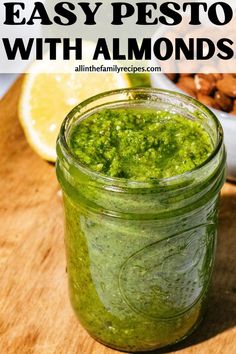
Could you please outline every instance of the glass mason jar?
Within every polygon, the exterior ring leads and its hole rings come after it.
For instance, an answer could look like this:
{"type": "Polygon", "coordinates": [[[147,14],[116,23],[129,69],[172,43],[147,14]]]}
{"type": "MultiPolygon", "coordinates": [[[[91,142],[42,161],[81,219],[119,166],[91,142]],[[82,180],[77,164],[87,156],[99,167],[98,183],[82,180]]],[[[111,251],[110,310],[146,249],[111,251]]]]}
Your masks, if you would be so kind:
{"type": "Polygon", "coordinates": [[[105,93],[91,98],[74,108],[64,121],[57,143],[57,176],[63,191],[65,214],[65,239],[70,299],[75,312],[81,323],[91,336],[110,347],[126,351],[139,351],[150,350],[172,344],[186,337],[195,327],[201,319],[212,273],[217,233],[217,220],[219,193],[225,178],[225,153],[222,129],[217,119],[211,111],[195,100],[183,95],[167,91],[151,89],[124,89],[105,93]],[[80,121],[103,108],[131,107],[131,106],[176,112],[190,119],[197,120],[210,135],[214,149],[207,161],[193,170],[171,178],[142,182],[109,177],[93,171],[82,165],[73,157],[68,144],[71,128],[80,121]]]}

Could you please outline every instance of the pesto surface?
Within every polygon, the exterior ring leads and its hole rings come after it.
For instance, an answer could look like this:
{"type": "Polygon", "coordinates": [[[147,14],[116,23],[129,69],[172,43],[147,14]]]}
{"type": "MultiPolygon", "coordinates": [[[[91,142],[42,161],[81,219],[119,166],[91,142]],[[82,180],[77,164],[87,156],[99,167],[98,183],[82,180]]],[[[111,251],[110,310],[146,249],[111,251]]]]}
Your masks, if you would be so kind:
{"type": "Polygon", "coordinates": [[[74,156],[84,165],[95,171],[99,172],[105,175],[118,178],[124,178],[134,180],[144,180],[166,178],[182,174],[193,169],[203,163],[209,156],[213,149],[212,143],[208,134],[197,121],[188,119],[178,114],[162,111],[149,110],[140,108],[118,108],[114,109],[103,109],[85,119],[75,126],[70,136],[69,142],[70,148],[74,156]]]}

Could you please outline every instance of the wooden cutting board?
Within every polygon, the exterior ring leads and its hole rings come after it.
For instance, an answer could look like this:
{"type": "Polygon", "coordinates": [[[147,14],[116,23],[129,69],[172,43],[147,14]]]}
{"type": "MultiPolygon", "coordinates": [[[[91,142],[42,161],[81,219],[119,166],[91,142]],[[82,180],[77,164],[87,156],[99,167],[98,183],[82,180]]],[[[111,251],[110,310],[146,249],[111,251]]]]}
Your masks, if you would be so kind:
{"type": "MultiPolygon", "coordinates": [[[[20,78],[0,103],[1,124],[0,129],[0,231],[0,353],[5,354],[77,354],[108,354],[119,353],[101,345],[88,336],[76,319],[71,309],[68,298],[65,267],[66,267],[63,242],[63,213],[61,199],[53,165],[44,161],[33,152],[26,142],[17,118],[17,103],[21,86],[20,78]]],[[[159,351],[156,353],[203,354],[236,354],[236,185],[226,184],[223,189],[221,206],[218,249],[213,284],[209,306],[205,319],[191,337],[173,348],[159,351]]]]}

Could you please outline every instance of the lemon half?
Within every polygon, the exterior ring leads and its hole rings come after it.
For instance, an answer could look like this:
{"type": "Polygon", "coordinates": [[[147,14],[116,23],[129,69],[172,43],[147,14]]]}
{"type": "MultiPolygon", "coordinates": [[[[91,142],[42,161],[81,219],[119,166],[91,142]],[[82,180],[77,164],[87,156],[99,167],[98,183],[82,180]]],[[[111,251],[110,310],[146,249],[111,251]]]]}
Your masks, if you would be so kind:
{"type": "MultiPolygon", "coordinates": [[[[130,82],[126,73],[118,74],[114,72],[98,73],[94,72],[53,73],[41,73],[48,71],[41,66],[47,66],[47,61],[42,62],[36,62],[32,64],[31,72],[25,75],[19,106],[19,118],[28,142],[37,153],[44,159],[54,162],[56,159],[56,140],[63,120],[72,108],[87,98],[105,91],[121,88],[130,87],[130,82]]],[[[66,65],[62,60],[60,65],[66,65]]],[[[60,72],[65,72],[63,66],[60,72]]]]}

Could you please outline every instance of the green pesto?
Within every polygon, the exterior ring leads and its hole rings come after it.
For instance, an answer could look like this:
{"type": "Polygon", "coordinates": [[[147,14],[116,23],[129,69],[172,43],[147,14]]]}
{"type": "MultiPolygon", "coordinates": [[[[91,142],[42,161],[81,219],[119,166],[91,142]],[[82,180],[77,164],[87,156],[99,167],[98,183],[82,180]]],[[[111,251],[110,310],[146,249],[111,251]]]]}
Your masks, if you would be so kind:
{"type": "MultiPolygon", "coordinates": [[[[205,299],[212,269],[212,262],[215,240],[215,225],[208,227],[197,227],[198,223],[214,222],[216,210],[215,204],[203,208],[198,216],[185,218],[173,225],[167,221],[160,224],[152,220],[143,223],[138,220],[127,220],[86,212],[73,202],[68,196],[64,195],[64,199],[66,227],[65,241],[67,256],[67,269],[69,280],[69,288],[70,298],[73,308],[81,323],[94,338],[107,345],[117,349],[129,351],[138,351],[149,350],[175,343],[191,332],[201,318],[205,303],[205,299]],[[179,234],[184,228],[188,231],[179,234]]],[[[123,203],[130,204],[130,199],[124,194],[123,203]]]]}
{"type": "Polygon", "coordinates": [[[134,352],[151,350],[178,342],[190,334],[202,318],[212,273],[217,229],[218,195],[224,179],[223,157],[219,158],[217,171],[213,174],[216,165],[210,165],[205,169],[179,176],[174,186],[162,185],[158,178],[174,176],[193,169],[207,159],[213,150],[213,143],[204,129],[200,114],[195,113],[196,121],[174,113],[133,107],[131,102],[126,109],[122,108],[101,110],[75,124],[67,136],[70,151],[80,163],[102,174],[124,179],[107,184],[112,187],[121,184],[122,188],[109,188],[101,183],[99,173],[92,180],[83,170],[73,166],[72,161],[62,154],[60,136],[58,142],[57,176],[63,190],[65,214],[65,240],[70,299],[74,310],[80,322],[93,337],[106,345],[123,351],[134,352]],[[129,186],[129,179],[149,181],[147,188],[129,186]]]}
{"type": "Polygon", "coordinates": [[[91,169],[111,177],[124,178],[134,180],[144,180],[166,178],[182,174],[193,169],[203,163],[209,156],[213,148],[211,140],[208,134],[197,121],[188,119],[178,114],[161,111],[148,110],[134,108],[126,109],[121,108],[119,109],[103,109],[85,119],[73,128],[69,142],[72,153],[77,157],[81,164],[88,166],[91,169]]]}

